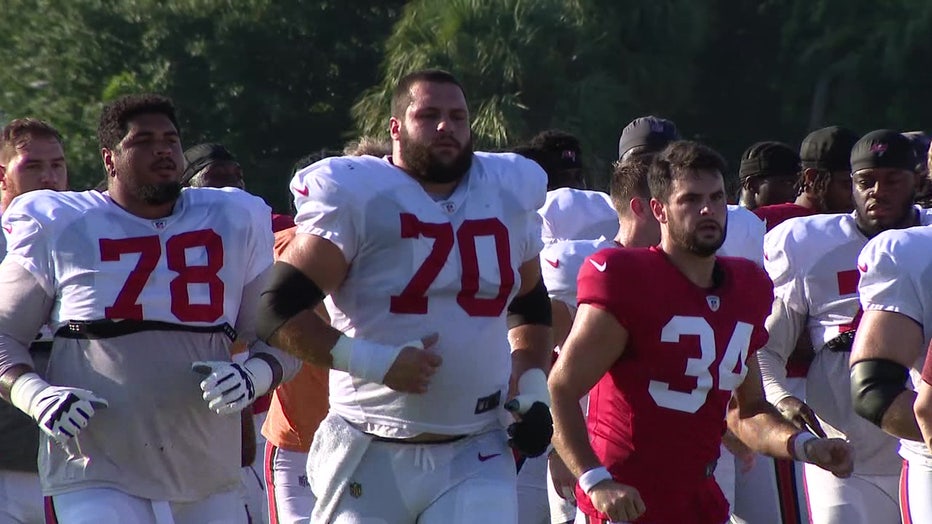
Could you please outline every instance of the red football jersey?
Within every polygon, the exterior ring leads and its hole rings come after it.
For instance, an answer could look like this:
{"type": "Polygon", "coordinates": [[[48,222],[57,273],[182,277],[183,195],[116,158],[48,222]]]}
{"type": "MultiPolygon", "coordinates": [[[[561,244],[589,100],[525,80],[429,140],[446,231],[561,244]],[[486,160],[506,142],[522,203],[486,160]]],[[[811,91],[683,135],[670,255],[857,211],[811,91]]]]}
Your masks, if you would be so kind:
{"type": "Polygon", "coordinates": [[[791,218],[814,215],[815,210],[792,203],[784,203],[765,206],[755,209],[752,212],[765,222],[767,231],[769,231],[781,223],[791,218]]]}
{"type": "MultiPolygon", "coordinates": [[[[747,370],[745,361],[768,340],[764,324],[773,300],[773,286],[767,274],[750,260],[726,257],[717,257],[716,286],[710,289],[699,288],[686,278],[658,248],[616,248],[603,250],[589,257],[578,276],[578,300],[612,313],[629,333],[624,353],[590,392],[587,424],[592,449],[618,482],[638,488],[648,510],[637,523],[722,523],[728,519],[728,504],[711,474],[718,458],[727,404],[733,391],[743,380],[747,370]]],[[[586,495],[577,487],[578,507],[591,516],[601,518],[586,495]]]]}

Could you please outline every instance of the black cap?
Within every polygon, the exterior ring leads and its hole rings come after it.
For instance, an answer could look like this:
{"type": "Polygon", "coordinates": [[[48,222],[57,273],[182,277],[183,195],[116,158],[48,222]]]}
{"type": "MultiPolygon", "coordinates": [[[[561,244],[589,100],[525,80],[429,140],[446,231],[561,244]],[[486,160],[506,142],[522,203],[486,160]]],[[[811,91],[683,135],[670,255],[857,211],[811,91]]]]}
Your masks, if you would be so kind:
{"type": "Polygon", "coordinates": [[[863,136],[855,145],[852,150],[850,159],[852,172],[864,169],[877,168],[892,168],[915,171],[918,161],[915,149],[909,138],[905,137],[901,133],[891,130],[882,129],[873,131],[863,136]]]}
{"type": "Polygon", "coordinates": [[[786,144],[774,141],[757,142],[751,146],[743,153],[739,169],[739,177],[743,179],[752,176],[760,176],[764,177],[776,175],[798,174],[801,169],[800,159],[795,150],[786,144]]]}
{"type": "Polygon", "coordinates": [[[680,139],[680,135],[674,123],[669,120],[653,116],[638,117],[628,124],[623,130],[620,137],[618,155],[619,159],[630,150],[635,147],[644,146],[655,151],[660,151],[670,143],[680,139]]]}
{"type": "Polygon", "coordinates": [[[204,143],[193,146],[184,152],[184,156],[186,161],[186,165],[180,183],[185,185],[199,172],[211,164],[218,161],[236,161],[233,156],[223,145],[216,143],[204,143]]]}
{"type": "Polygon", "coordinates": [[[831,126],[814,131],[805,137],[800,148],[801,163],[804,168],[812,168],[830,171],[851,171],[850,161],[852,148],[859,138],[857,134],[846,128],[838,126],[831,126]]]}

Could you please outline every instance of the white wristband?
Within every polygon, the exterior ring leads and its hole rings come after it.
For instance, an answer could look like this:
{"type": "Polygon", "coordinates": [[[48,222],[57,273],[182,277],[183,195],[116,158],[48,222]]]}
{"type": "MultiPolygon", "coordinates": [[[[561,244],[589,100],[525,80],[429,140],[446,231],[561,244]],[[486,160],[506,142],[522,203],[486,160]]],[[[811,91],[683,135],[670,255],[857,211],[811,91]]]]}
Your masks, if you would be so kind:
{"type": "Polygon", "coordinates": [[[800,431],[794,438],[793,449],[794,459],[798,461],[809,462],[809,456],[805,449],[805,444],[810,441],[819,438],[813,434],[807,431],[800,431]]]}
{"type": "Polygon", "coordinates": [[[596,467],[585,472],[578,478],[578,482],[583,492],[587,494],[598,484],[606,480],[612,480],[612,477],[608,470],[604,467],[596,467]]]}
{"type": "Polygon", "coordinates": [[[261,358],[248,358],[242,366],[252,374],[256,397],[261,396],[268,392],[272,384],[273,378],[273,372],[269,364],[261,358]]]}
{"type": "Polygon", "coordinates": [[[353,376],[375,383],[383,383],[385,376],[400,352],[405,347],[423,347],[420,341],[409,342],[400,346],[391,346],[372,342],[341,335],[337,342],[331,350],[333,361],[333,369],[346,372],[353,376]]]}
{"type": "Polygon", "coordinates": [[[31,412],[34,401],[37,396],[50,385],[36,373],[25,373],[16,379],[13,384],[11,390],[11,403],[16,407],[31,417],[36,419],[31,412]]]}

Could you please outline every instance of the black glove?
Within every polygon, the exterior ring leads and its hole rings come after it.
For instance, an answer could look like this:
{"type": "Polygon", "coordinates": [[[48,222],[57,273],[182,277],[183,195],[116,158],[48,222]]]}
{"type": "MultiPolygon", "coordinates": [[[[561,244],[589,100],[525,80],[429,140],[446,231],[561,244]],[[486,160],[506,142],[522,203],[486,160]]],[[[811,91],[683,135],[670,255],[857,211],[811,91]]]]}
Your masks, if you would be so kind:
{"type": "Polygon", "coordinates": [[[525,456],[531,458],[539,456],[545,453],[550,445],[553,434],[553,420],[548,406],[542,402],[534,402],[531,407],[522,413],[519,409],[521,404],[515,400],[506,403],[505,408],[509,411],[519,414],[520,420],[508,426],[507,431],[509,438],[508,445],[525,456]]]}

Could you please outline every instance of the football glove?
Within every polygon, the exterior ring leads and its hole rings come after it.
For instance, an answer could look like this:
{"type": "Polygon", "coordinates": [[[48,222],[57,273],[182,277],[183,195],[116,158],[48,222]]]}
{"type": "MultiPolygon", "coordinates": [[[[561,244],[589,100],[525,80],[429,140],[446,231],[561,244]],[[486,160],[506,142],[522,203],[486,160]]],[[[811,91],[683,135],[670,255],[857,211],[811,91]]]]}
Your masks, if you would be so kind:
{"type": "Polygon", "coordinates": [[[518,385],[519,395],[507,402],[504,406],[506,410],[518,415],[518,421],[510,425],[507,429],[509,439],[508,444],[524,456],[533,458],[542,455],[548,450],[553,434],[553,422],[549,407],[549,395],[547,387],[546,377],[542,370],[534,368],[528,370],[519,378],[518,385]]]}
{"type": "Polygon", "coordinates": [[[202,398],[207,402],[210,409],[221,415],[238,413],[248,406],[258,397],[266,393],[272,384],[273,373],[268,363],[258,358],[251,358],[241,364],[225,361],[200,361],[192,364],[192,370],[206,376],[200,383],[200,387],[203,392],[202,398]]]}
{"type": "Polygon", "coordinates": [[[61,444],[75,437],[88,423],[98,409],[108,407],[107,401],[84,389],[68,387],[52,386],[34,373],[27,373],[18,378],[14,383],[11,392],[11,400],[14,405],[36,421],[40,429],[61,444]]]}

